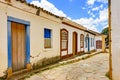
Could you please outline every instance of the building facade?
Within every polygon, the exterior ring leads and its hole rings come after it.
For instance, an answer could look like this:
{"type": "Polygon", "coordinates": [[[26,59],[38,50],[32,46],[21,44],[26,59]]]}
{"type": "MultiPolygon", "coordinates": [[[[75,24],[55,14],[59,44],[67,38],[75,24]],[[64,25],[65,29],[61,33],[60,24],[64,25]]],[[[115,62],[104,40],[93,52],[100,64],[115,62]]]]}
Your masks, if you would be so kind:
{"type": "MultiPolygon", "coordinates": [[[[60,17],[53,14],[41,8],[34,5],[28,3],[27,4],[25,0],[0,0],[0,20],[1,18],[0,25],[0,72],[0,76],[7,75],[7,77],[9,77],[15,73],[21,71],[27,71],[31,69],[36,69],[49,64],[54,63],[60,60],[61,59],[67,58],[72,56],[80,54],[89,53],[96,50],[96,36],[100,35],[100,34],[93,31],[88,30],[84,27],[66,18],[60,17]]],[[[103,45],[104,41],[103,41],[99,44],[103,45]]],[[[99,40],[102,40],[102,36],[101,39],[99,40]]],[[[102,47],[101,50],[102,52],[102,47]]]]}
{"type": "Polygon", "coordinates": [[[119,16],[120,18],[120,12],[119,3],[120,1],[118,0],[109,0],[109,26],[110,40],[110,72],[112,72],[111,76],[112,80],[120,80],[120,75],[119,77],[120,73],[120,57],[119,59],[120,55],[120,46],[119,48],[120,44],[120,39],[119,41],[120,37],[119,34],[120,28],[119,24],[120,20],[119,16]]]}

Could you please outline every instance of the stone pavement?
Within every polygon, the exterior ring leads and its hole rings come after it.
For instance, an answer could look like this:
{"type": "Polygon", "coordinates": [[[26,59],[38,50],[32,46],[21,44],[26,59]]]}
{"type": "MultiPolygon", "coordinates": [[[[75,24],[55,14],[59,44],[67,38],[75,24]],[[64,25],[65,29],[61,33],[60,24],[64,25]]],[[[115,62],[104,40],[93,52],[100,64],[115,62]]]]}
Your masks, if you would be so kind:
{"type": "MultiPolygon", "coordinates": [[[[108,72],[109,68],[109,53],[102,53],[98,54],[87,59],[82,60],[75,62],[73,60],[73,63],[65,65],[60,66],[50,69],[43,71],[33,75],[28,78],[24,79],[27,80],[110,80],[104,75],[108,72]]],[[[66,61],[65,61],[61,63],[66,63],[66,61]]],[[[79,59],[74,59],[77,60],[79,59]]],[[[68,62],[70,62],[69,60],[68,62]]]]}

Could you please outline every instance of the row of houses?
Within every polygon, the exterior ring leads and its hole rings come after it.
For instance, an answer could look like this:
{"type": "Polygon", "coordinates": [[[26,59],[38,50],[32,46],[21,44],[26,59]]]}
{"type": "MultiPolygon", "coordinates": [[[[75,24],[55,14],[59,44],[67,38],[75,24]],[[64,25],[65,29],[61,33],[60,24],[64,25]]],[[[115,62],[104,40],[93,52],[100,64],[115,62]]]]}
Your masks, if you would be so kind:
{"type": "Polygon", "coordinates": [[[25,0],[0,0],[0,20],[1,18],[0,25],[0,72],[0,76],[7,75],[8,77],[16,73],[16,72],[39,68],[45,65],[53,63],[65,58],[92,52],[97,50],[102,51],[106,50],[105,49],[105,35],[101,35],[101,34],[91,30],[89,30],[83,26],[72,21],[66,18],[58,16],[32,4],[27,3],[25,0]]]}

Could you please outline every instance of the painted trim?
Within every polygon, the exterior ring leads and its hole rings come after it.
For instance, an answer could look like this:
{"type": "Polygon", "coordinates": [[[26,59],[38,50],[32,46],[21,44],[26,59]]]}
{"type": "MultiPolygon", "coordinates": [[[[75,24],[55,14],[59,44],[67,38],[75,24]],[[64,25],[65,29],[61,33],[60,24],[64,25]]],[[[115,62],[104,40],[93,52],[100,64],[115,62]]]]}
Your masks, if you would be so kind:
{"type": "Polygon", "coordinates": [[[8,22],[10,21],[11,23],[11,21],[23,24],[29,26],[30,26],[30,22],[23,20],[12,17],[8,16],[7,18],[8,22]]]}
{"type": "Polygon", "coordinates": [[[67,30],[63,28],[63,29],[60,30],[60,57],[63,58],[62,53],[62,51],[67,51],[67,55],[65,55],[66,57],[65,58],[69,57],[68,56],[68,35],[69,35],[68,31],[67,30]],[[62,49],[62,31],[63,31],[67,32],[67,40],[66,49],[62,49]]]}
{"type": "Polygon", "coordinates": [[[28,24],[26,27],[26,56],[27,54],[26,59],[26,64],[29,64],[30,62],[30,26],[28,24]]]}
{"type": "Polygon", "coordinates": [[[87,44],[86,46],[88,47],[86,47],[88,51],[89,54],[90,50],[90,38],[88,33],[86,36],[86,40],[87,44]]]}
{"type": "Polygon", "coordinates": [[[15,18],[8,16],[7,19],[7,33],[8,37],[7,35],[8,39],[8,68],[12,68],[12,53],[11,44],[12,46],[11,41],[11,35],[12,37],[11,32],[11,22],[15,22],[20,23],[25,25],[26,29],[26,65],[30,63],[30,22],[23,20],[15,18]]]}
{"type": "Polygon", "coordinates": [[[80,48],[84,48],[84,36],[82,33],[80,36],[80,48]],[[83,45],[81,45],[81,41],[82,43],[83,45]],[[82,42],[82,40],[83,40],[83,41],[82,42]]]}
{"type": "Polygon", "coordinates": [[[8,48],[8,68],[11,68],[12,66],[12,59],[11,48],[12,50],[11,45],[11,22],[9,20],[7,23],[8,28],[7,26],[7,36],[8,48]]]}
{"type": "Polygon", "coordinates": [[[73,42],[73,49],[72,52],[73,52],[73,55],[77,55],[77,52],[78,52],[78,33],[74,31],[73,33],[73,41],[72,42],[73,42]],[[76,46],[76,49],[74,47],[76,46]],[[75,39],[74,38],[75,37],[75,39]],[[74,41],[76,41],[74,42],[74,41]],[[76,42],[76,43],[75,43],[76,42]],[[74,43],[75,43],[75,44],[74,43]],[[75,51],[75,52],[74,52],[75,51]]]}
{"type": "Polygon", "coordinates": [[[82,29],[77,26],[71,24],[66,22],[61,22],[64,24],[69,26],[70,27],[75,28],[79,30],[85,31],[85,29],[82,29]]]}

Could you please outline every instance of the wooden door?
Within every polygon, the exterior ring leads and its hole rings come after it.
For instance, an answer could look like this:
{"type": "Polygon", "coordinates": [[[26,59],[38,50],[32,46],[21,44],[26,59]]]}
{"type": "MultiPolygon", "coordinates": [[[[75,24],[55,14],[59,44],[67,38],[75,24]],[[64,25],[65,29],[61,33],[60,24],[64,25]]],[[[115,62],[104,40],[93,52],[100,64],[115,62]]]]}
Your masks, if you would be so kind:
{"type": "Polygon", "coordinates": [[[12,42],[12,68],[13,72],[18,71],[25,68],[25,58],[26,60],[25,56],[26,58],[25,50],[26,50],[25,46],[26,42],[25,44],[26,39],[25,34],[25,25],[13,22],[11,24],[11,28],[12,42]]]}
{"type": "Polygon", "coordinates": [[[96,43],[96,49],[102,49],[102,41],[101,40],[97,40],[96,43]]]}
{"type": "Polygon", "coordinates": [[[73,32],[73,55],[76,55],[77,53],[77,33],[75,32],[73,32]]]}

